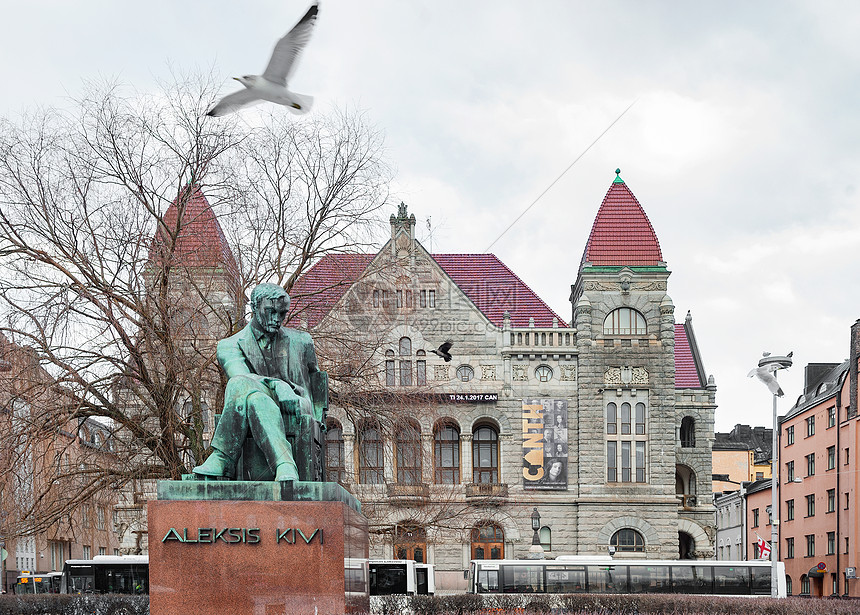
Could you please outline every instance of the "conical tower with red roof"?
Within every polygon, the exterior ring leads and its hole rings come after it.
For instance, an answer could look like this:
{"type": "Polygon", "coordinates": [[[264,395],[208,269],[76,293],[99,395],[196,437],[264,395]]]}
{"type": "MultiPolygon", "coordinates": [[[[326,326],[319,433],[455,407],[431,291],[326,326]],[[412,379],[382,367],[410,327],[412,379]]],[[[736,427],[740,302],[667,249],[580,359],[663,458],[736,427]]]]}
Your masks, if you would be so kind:
{"type": "MultiPolygon", "coordinates": [[[[617,172],[597,212],[582,257],[571,297],[574,325],[576,329],[580,371],[579,388],[595,394],[579,396],[579,457],[601,462],[581,466],[580,485],[590,485],[581,491],[580,520],[590,526],[585,533],[597,536],[597,544],[613,544],[612,540],[642,540],[652,558],[677,558],[679,553],[702,556],[714,551],[706,531],[712,524],[713,508],[704,497],[700,506],[691,494],[710,492],[711,467],[708,434],[713,432],[714,391],[693,372],[693,378],[679,390],[676,380],[676,331],[683,336],[688,328],[674,325],[674,306],[667,292],[669,273],[656,233],[640,202],[617,172]],[[677,434],[682,419],[689,414],[699,430],[698,445],[681,447],[677,434]]],[[[696,343],[689,322],[689,335],[683,337],[681,365],[696,343]]]]}

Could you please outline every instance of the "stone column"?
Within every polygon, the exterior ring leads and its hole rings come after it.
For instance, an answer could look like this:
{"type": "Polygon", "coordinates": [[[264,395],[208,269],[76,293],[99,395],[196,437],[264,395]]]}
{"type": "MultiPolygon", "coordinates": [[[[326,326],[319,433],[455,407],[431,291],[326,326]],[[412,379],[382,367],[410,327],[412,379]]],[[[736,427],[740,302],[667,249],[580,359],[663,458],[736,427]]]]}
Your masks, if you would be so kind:
{"type": "Polygon", "coordinates": [[[460,434],[460,446],[461,450],[460,465],[461,483],[465,484],[473,482],[472,465],[472,434],[460,434]]]}
{"type": "Polygon", "coordinates": [[[358,482],[356,478],[355,451],[355,435],[344,433],[342,437],[344,442],[344,466],[347,482],[353,484],[358,482]]]}
{"type": "Polygon", "coordinates": [[[395,464],[396,460],[395,453],[395,440],[390,437],[384,437],[383,444],[384,481],[386,484],[396,482],[395,477],[395,464]]]}
{"type": "Polygon", "coordinates": [[[434,464],[434,433],[426,433],[421,435],[422,445],[422,471],[421,482],[428,484],[433,484],[434,464]]]}

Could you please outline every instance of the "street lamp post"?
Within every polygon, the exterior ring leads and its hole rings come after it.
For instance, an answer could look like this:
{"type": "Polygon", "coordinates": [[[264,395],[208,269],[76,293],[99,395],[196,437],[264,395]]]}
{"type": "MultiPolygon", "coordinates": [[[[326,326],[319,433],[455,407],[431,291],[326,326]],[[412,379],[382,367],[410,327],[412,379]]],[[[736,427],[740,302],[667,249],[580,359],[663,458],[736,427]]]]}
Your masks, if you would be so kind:
{"type": "Polygon", "coordinates": [[[540,515],[535,506],[531,515],[531,520],[533,532],[532,545],[529,550],[529,559],[544,559],[544,553],[539,534],[541,526],[540,515]]]}
{"type": "Polygon", "coordinates": [[[758,377],[767,384],[772,392],[773,404],[772,456],[772,483],[771,490],[772,494],[771,515],[771,562],[772,566],[771,591],[771,597],[778,597],[778,578],[777,567],[779,551],[779,521],[778,474],[779,463],[778,458],[778,427],[777,398],[784,394],[776,382],[776,372],[781,369],[785,369],[792,366],[791,352],[786,356],[778,356],[768,355],[759,360],[758,364],[759,370],[763,370],[771,375],[773,379],[773,385],[767,382],[765,377],[758,377]]]}

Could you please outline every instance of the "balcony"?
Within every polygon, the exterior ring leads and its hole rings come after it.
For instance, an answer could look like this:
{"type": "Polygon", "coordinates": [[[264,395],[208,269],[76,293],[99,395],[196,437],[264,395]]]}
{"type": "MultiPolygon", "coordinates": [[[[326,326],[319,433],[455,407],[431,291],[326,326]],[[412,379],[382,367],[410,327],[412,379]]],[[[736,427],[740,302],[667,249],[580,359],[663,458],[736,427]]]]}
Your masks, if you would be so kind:
{"type": "Polygon", "coordinates": [[[477,505],[499,505],[508,501],[508,485],[500,483],[467,483],[465,492],[467,502],[477,505]]]}
{"type": "Polygon", "coordinates": [[[411,484],[387,483],[387,496],[389,500],[389,504],[393,506],[419,506],[429,503],[430,496],[429,485],[425,483],[411,484]]]}

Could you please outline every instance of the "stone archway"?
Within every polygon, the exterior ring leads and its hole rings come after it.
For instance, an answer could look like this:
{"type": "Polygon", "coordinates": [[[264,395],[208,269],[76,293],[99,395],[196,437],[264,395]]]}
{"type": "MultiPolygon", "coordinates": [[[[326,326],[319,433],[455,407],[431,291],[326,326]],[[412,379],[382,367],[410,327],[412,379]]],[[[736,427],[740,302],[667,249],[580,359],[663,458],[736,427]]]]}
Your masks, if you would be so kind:
{"type": "Polygon", "coordinates": [[[707,532],[698,524],[688,519],[680,518],[678,521],[679,543],[679,553],[682,552],[681,535],[685,534],[690,537],[693,545],[688,545],[689,556],[686,559],[706,559],[712,557],[714,553],[714,548],[707,532]]]}

